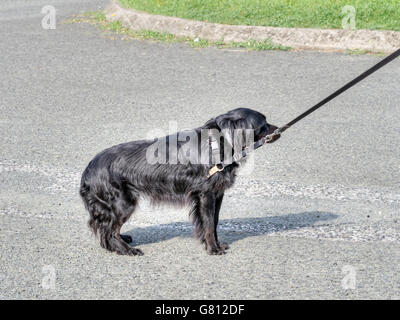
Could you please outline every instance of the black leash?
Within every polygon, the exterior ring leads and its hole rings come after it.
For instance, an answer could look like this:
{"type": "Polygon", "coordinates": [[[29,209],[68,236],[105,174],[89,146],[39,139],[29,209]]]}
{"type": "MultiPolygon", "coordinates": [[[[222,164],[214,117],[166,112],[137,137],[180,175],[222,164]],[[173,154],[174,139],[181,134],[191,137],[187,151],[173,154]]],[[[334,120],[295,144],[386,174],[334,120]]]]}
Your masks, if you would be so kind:
{"type": "MultiPolygon", "coordinates": [[[[248,153],[260,147],[266,143],[272,142],[275,136],[279,135],[298,122],[327,103],[335,98],[355,85],[390,62],[397,58],[400,54],[400,48],[372,67],[336,91],[326,98],[307,110],[291,121],[285,125],[278,128],[272,134],[268,135],[261,139],[257,141],[251,146],[242,151],[238,156],[234,157],[234,161],[237,161],[247,156],[248,153]]],[[[223,162],[216,165],[210,169],[209,173],[208,178],[212,176],[215,173],[223,170],[226,165],[223,162]]]]}
{"type": "Polygon", "coordinates": [[[400,48],[398,50],[391,54],[381,61],[345,85],[320,102],[303,113],[285,125],[277,129],[274,133],[270,135],[265,137],[267,141],[265,142],[271,141],[274,136],[284,132],[293,125],[301,120],[313,112],[333,99],[349,89],[364,79],[384,66],[395,59],[400,55],[400,48]]]}

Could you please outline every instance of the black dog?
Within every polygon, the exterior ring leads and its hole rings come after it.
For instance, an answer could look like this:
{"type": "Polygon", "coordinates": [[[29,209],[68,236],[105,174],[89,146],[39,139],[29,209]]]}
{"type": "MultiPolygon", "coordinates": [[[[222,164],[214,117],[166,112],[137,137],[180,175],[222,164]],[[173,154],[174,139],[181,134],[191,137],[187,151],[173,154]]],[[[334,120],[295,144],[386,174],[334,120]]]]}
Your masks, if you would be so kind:
{"type": "Polygon", "coordinates": [[[127,255],[143,255],[142,250],[127,245],[133,240],[128,236],[119,234],[121,227],[129,218],[135,209],[139,198],[143,196],[148,198],[154,203],[168,202],[183,205],[191,205],[190,213],[195,227],[195,234],[205,246],[208,254],[224,254],[228,246],[218,241],[217,232],[219,213],[225,190],[234,184],[238,162],[234,161],[221,171],[209,176],[211,168],[221,161],[213,161],[214,158],[224,159],[235,154],[235,148],[241,150],[248,145],[243,130],[251,130],[255,141],[273,132],[277,128],[267,123],[265,116],[258,112],[240,107],[210,120],[202,127],[189,131],[179,132],[161,139],[136,141],[116,145],[98,154],[89,164],[82,175],[80,193],[86,208],[90,214],[88,225],[99,238],[101,246],[111,251],[127,255]],[[216,137],[215,133],[222,134],[213,140],[218,144],[213,146],[210,137],[216,137]],[[239,134],[234,135],[233,132],[239,129],[239,134]],[[204,140],[204,131],[209,132],[204,140]],[[226,146],[232,146],[231,153],[226,146]],[[179,139],[182,134],[186,139],[179,139]],[[159,159],[164,161],[153,161],[159,159]]]}

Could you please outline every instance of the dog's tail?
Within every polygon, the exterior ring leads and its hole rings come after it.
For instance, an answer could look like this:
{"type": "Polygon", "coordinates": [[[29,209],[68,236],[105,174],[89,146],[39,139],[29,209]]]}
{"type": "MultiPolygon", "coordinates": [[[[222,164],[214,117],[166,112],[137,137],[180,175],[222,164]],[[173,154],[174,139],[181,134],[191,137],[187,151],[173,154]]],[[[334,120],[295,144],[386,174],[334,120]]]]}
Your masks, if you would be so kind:
{"type": "Polygon", "coordinates": [[[194,229],[194,236],[198,239],[203,243],[205,240],[205,232],[203,222],[200,215],[200,201],[198,197],[199,196],[193,196],[191,200],[192,201],[190,209],[189,216],[190,217],[195,228],[194,229]]]}

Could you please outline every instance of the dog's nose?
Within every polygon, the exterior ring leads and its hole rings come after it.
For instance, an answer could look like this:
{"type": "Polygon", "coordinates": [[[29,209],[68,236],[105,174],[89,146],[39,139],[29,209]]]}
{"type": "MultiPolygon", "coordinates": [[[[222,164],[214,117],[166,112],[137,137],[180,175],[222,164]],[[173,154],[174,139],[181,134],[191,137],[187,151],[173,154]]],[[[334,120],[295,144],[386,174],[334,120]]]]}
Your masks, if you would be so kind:
{"type": "MultiPolygon", "coordinates": [[[[273,134],[273,133],[279,128],[273,125],[269,125],[268,132],[267,130],[267,135],[273,134]]],[[[276,135],[269,141],[266,143],[271,143],[279,139],[280,138],[280,134],[276,135]]]]}

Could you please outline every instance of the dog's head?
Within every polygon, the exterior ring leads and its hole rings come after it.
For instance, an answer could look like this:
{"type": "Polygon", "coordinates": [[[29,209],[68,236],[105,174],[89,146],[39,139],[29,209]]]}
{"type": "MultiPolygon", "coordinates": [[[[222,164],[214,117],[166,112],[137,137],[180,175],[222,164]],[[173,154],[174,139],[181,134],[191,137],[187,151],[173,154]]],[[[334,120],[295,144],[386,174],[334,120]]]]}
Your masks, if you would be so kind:
{"type": "MultiPolygon", "coordinates": [[[[267,123],[265,116],[257,111],[246,108],[239,108],[230,111],[215,118],[209,120],[204,126],[204,128],[212,129],[216,129],[223,133],[225,139],[232,147],[239,146],[245,147],[252,143],[246,135],[250,132],[252,133],[252,139],[256,142],[267,135],[271,134],[278,128],[271,124],[267,123]]],[[[279,139],[280,135],[276,135],[269,143],[273,142],[279,139]]]]}

